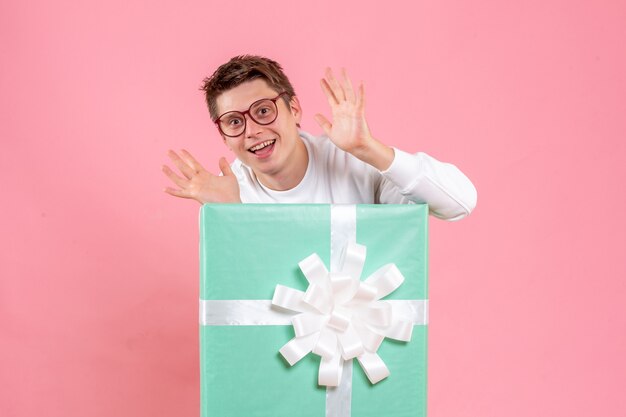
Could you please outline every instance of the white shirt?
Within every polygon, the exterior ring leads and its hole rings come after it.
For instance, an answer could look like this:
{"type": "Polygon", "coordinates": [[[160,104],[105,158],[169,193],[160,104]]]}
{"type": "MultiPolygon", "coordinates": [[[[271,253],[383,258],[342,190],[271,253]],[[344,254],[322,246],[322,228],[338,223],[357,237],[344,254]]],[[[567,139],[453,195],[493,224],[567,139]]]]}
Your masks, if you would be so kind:
{"type": "Polygon", "coordinates": [[[261,184],[252,170],[237,159],[232,163],[231,167],[238,180],[240,191],[240,197],[243,203],[310,203],[343,204],[394,204],[427,203],[431,214],[439,218],[450,220],[458,220],[468,215],[476,205],[477,196],[476,189],[468,178],[454,165],[441,162],[422,152],[413,155],[394,148],[394,160],[387,170],[381,171],[336,147],[327,136],[315,137],[301,130],[300,135],[306,147],[309,161],[304,177],[298,185],[291,189],[283,191],[272,190],[261,184]]]}

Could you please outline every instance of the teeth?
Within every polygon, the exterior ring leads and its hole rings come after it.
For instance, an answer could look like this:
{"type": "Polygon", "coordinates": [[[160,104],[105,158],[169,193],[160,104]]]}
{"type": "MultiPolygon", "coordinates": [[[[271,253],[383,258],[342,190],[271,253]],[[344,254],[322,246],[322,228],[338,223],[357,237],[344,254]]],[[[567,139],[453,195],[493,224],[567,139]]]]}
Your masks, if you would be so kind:
{"type": "Polygon", "coordinates": [[[274,140],[270,140],[259,144],[249,149],[250,151],[254,152],[272,144],[276,141],[274,140]]]}

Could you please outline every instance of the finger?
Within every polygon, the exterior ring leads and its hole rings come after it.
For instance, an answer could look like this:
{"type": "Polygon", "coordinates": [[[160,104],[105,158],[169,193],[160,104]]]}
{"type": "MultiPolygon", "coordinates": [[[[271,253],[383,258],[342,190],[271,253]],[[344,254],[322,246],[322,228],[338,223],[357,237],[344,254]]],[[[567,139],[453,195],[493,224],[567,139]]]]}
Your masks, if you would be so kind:
{"type": "Polygon", "coordinates": [[[350,102],[355,102],[355,95],[351,81],[347,74],[345,68],[342,68],[342,75],[344,84],[344,88],[347,100],[352,101],[350,102]]]}
{"type": "Polygon", "coordinates": [[[339,103],[336,96],[334,94],[328,83],[325,79],[322,79],[320,83],[323,91],[327,98],[328,102],[331,107],[331,108],[338,104],[339,103]]]}
{"type": "Polygon", "coordinates": [[[205,169],[203,167],[191,154],[191,153],[184,149],[182,149],[181,152],[182,159],[197,173],[205,169]]]}
{"type": "Polygon", "coordinates": [[[363,82],[360,82],[359,88],[359,92],[356,103],[358,108],[360,112],[364,112],[365,108],[365,91],[363,82]]]}
{"type": "Polygon", "coordinates": [[[180,188],[187,188],[188,182],[189,181],[180,177],[167,166],[163,164],[162,170],[165,175],[180,188]]]}
{"type": "Polygon", "coordinates": [[[332,125],[328,119],[324,116],[320,114],[317,114],[313,117],[316,121],[324,131],[326,135],[330,137],[330,133],[332,129],[332,125]]]}
{"type": "Polygon", "coordinates": [[[180,158],[177,153],[171,150],[168,153],[168,155],[171,160],[186,178],[189,179],[196,173],[190,166],[186,164],[184,160],[180,158]]]}
{"type": "Polygon", "coordinates": [[[163,191],[173,196],[187,199],[192,198],[191,196],[187,194],[184,190],[178,190],[170,187],[166,187],[163,191]]]}
{"type": "Polygon", "coordinates": [[[234,175],[227,160],[223,157],[221,157],[219,161],[219,167],[221,171],[224,176],[232,176],[234,175]]]}
{"type": "Polygon", "coordinates": [[[346,98],[345,93],[343,89],[336,79],[331,69],[327,67],[326,72],[326,79],[335,96],[339,100],[345,100],[346,98]]]}

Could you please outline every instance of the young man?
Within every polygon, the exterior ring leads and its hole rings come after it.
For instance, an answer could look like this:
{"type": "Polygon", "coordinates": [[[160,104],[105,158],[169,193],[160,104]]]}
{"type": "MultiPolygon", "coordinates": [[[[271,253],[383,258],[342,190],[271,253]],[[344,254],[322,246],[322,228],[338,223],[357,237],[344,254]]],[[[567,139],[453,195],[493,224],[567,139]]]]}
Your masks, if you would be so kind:
{"type": "Polygon", "coordinates": [[[230,167],[223,156],[218,163],[223,175],[219,176],[206,171],[189,152],[182,150],[180,155],[170,150],[168,156],[184,176],[179,176],[165,165],[162,170],[178,188],[169,187],[164,190],[173,196],[194,199],[201,203],[341,203],[345,204],[386,203],[428,203],[431,214],[442,219],[457,220],[469,214],[476,205],[476,190],[467,177],[453,165],[440,162],[422,152],[412,155],[387,146],[372,136],[365,118],[365,92],[362,84],[355,90],[344,69],[338,80],[329,68],[320,84],[331,108],[332,121],[317,113],[314,117],[326,134],[317,138],[299,129],[302,112],[299,101],[291,84],[278,63],[260,56],[237,56],[218,68],[212,76],[204,80],[203,88],[211,116],[225,143],[238,157],[230,167]]]}

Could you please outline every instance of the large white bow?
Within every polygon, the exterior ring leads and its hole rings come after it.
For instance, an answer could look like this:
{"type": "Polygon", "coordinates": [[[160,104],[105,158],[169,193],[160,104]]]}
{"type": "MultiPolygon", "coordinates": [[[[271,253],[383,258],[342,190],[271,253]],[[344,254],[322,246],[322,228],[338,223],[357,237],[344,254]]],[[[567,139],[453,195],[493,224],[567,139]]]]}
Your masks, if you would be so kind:
{"type": "Polygon", "coordinates": [[[321,356],[318,380],[320,386],[339,386],[344,361],[352,360],[355,356],[373,385],[390,375],[387,366],[376,352],[385,337],[403,341],[410,341],[413,327],[413,321],[398,317],[390,303],[380,299],[395,291],[405,280],[395,264],[386,264],[362,282],[360,278],[366,255],[366,246],[349,243],[341,256],[339,272],[329,272],[316,252],[298,263],[309,284],[306,292],[280,285],[276,286],[271,304],[300,313],[294,316],[292,322],[296,336],[280,349],[280,353],[292,366],[310,352],[321,356]]]}

